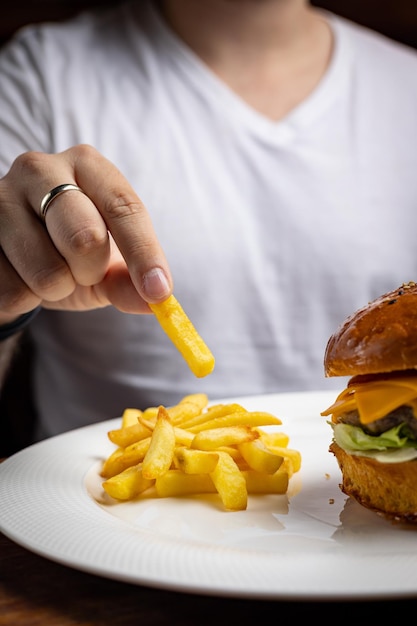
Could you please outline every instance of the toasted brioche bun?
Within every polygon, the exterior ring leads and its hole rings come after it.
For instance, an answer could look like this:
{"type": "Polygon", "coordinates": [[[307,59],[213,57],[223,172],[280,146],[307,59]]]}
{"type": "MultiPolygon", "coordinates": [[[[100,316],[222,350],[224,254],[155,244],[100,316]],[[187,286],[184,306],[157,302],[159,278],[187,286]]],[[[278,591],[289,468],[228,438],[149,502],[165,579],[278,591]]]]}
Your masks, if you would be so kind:
{"type": "Polygon", "coordinates": [[[417,368],[417,284],[411,282],[403,285],[397,289],[382,296],[360,309],[347,318],[330,338],[326,347],[324,359],[325,377],[340,376],[353,376],[369,374],[385,373],[417,368]]]}
{"type": "MultiPolygon", "coordinates": [[[[404,284],[397,289],[383,295],[357,311],[347,318],[330,338],[326,347],[324,359],[324,370],[327,377],[337,376],[364,377],[362,383],[372,379],[372,375],[383,374],[388,378],[406,370],[417,370],[417,283],[412,282],[404,284]]],[[[350,454],[333,441],[329,449],[335,456],[342,474],[341,490],[364,506],[381,514],[390,519],[417,524],[417,460],[395,463],[383,463],[369,457],[350,454]]],[[[342,416],[332,421],[344,421],[342,416]]]]}
{"type": "Polygon", "coordinates": [[[349,454],[334,442],[330,446],[330,451],[335,455],[342,474],[342,483],[340,487],[345,494],[352,497],[362,505],[387,517],[402,522],[417,523],[417,461],[411,461],[400,463],[381,463],[373,459],[349,454]]]}

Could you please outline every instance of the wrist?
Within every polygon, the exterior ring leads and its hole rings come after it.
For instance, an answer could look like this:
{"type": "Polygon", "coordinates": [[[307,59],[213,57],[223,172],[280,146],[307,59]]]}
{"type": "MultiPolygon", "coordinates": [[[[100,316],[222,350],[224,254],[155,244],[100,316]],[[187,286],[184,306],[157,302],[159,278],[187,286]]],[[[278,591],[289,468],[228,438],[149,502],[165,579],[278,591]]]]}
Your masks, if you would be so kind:
{"type": "Polygon", "coordinates": [[[5,340],[23,330],[36,316],[41,310],[41,306],[39,306],[34,309],[30,311],[15,318],[0,324],[0,342],[5,340]]]}
{"type": "Polygon", "coordinates": [[[19,317],[21,316],[19,315],[15,315],[5,314],[1,312],[0,315],[0,327],[1,327],[10,323],[11,323],[19,317]]]}

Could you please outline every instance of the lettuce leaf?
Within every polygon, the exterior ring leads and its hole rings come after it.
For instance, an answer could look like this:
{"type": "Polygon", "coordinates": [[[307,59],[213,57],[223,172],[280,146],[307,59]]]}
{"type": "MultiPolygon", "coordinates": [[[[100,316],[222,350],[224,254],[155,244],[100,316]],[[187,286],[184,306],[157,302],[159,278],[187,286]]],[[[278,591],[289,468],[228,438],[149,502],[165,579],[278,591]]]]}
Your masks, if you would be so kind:
{"type": "Polygon", "coordinates": [[[360,456],[367,456],[383,462],[403,462],[417,458],[417,440],[412,433],[406,424],[400,424],[381,434],[376,436],[366,434],[360,427],[340,423],[336,424],[328,422],[332,428],[335,442],[348,453],[360,456]]]}

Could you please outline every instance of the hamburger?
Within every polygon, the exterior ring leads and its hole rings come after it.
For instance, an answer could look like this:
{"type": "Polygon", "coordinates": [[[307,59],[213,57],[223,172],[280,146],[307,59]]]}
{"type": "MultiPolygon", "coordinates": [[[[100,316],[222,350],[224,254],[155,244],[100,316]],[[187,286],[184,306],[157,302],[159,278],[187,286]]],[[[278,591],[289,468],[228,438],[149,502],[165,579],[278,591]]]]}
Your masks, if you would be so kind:
{"type": "Polygon", "coordinates": [[[328,340],[324,357],[325,377],[342,376],[348,377],[347,386],[337,397],[334,403],[320,414],[328,418],[333,431],[333,437],[329,450],[336,457],[342,476],[341,490],[364,506],[392,520],[417,524],[417,283],[409,282],[369,303],[348,317],[328,340]]]}

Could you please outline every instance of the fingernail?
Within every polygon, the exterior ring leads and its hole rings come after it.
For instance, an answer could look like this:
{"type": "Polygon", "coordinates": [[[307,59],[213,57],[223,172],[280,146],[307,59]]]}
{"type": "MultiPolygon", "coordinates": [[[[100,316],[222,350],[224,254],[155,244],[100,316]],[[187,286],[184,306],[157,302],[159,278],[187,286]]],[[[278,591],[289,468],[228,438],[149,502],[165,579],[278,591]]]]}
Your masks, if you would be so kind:
{"type": "Polygon", "coordinates": [[[145,295],[151,299],[159,300],[169,296],[170,292],[170,286],[166,276],[162,269],[157,267],[150,270],[144,275],[143,282],[143,287],[145,295]]]}

